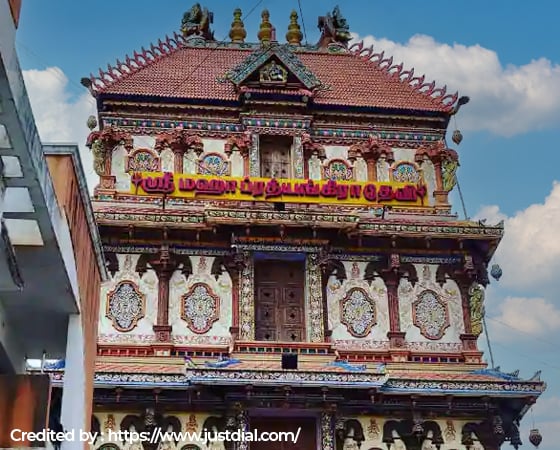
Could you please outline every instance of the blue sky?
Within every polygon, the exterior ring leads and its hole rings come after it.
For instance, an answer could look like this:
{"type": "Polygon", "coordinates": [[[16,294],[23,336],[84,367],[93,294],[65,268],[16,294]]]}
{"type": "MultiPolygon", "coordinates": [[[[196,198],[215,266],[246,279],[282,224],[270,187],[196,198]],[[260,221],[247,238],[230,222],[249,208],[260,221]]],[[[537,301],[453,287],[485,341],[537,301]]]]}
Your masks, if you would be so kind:
{"type": "MultiPolygon", "coordinates": [[[[505,370],[521,369],[521,375],[529,377],[539,368],[550,387],[535,410],[535,418],[544,435],[542,450],[555,450],[554,439],[560,439],[560,417],[560,357],[554,347],[560,337],[560,301],[556,295],[559,285],[555,271],[560,265],[560,239],[555,235],[560,223],[560,206],[559,163],[558,134],[560,130],[560,30],[557,23],[560,6],[554,1],[526,2],[487,1],[453,2],[437,0],[426,2],[407,0],[396,2],[359,0],[331,1],[302,0],[303,16],[309,43],[318,41],[317,18],[339,4],[354,33],[417,71],[472,98],[457,117],[457,125],[465,136],[458,149],[461,160],[459,178],[469,216],[488,218],[490,223],[506,219],[506,235],[496,258],[505,270],[501,283],[493,283],[487,293],[488,324],[497,363],[505,370]]],[[[87,4],[71,0],[23,1],[22,18],[17,38],[20,59],[43,140],[83,142],[87,132],[84,121],[93,110],[93,103],[79,84],[79,79],[179,29],[182,13],[191,7],[190,1],[102,0],[87,4]]],[[[262,1],[245,22],[249,40],[255,40],[261,10],[268,7],[279,39],[283,40],[291,9],[298,9],[297,0],[262,1]]],[[[214,28],[218,40],[227,36],[234,7],[239,6],[246,15],[259,1],[226,2],[214,0],[202,3],[215,13],[214,28]]],[[[455,192],[455,210],[463,214],[455,192]]]]}

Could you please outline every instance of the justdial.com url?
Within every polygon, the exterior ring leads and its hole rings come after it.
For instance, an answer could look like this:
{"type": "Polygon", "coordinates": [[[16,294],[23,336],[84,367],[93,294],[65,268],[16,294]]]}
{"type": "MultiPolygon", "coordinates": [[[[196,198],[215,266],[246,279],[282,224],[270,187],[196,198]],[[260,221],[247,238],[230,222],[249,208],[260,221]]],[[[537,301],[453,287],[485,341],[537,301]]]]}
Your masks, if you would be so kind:
{"type": "Polygon", "coordinates": [[[164,441],[187,442],[289,442],[296,444],[299,438],[301,427],[295,432],[284,431],[276,432],[260,431],[256,429],[250,431],[236,430],[234,431],[228,430],[221,432],[211,432],[207,431],[201,432],[165,432],[159,428],[154,429],[151,433],[147,432],[115,431],[109,431],[105,433],[103,437],[111,440],[132,441],[148,441],[152,444],[164,441]]]}

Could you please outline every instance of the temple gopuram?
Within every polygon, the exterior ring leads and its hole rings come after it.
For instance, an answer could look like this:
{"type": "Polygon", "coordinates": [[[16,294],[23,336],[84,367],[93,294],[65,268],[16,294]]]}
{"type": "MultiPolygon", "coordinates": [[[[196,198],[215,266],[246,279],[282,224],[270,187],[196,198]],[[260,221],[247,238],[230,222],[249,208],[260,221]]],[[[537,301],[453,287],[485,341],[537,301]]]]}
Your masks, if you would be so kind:
{"type": "MultiPolygon", "coordinates": [[[[235,9],[228,41],[218,41],[212,32],[213,14],[197,3],[180,21],[180,31],[82,80],[97,102],[98,117],[89,117],[89,141],[99,182],[92,200],[110,276],[101,289],[92,428],[100,432],[169,430],[184,432],[255,430],[273,432],[301,430],[297,442],[239,442],[97,439],[94,450],[298,449],[309,450],[490,450],[521,445],[520,421],[546,387],[537,374],[506,373],[485,364],[478,342],[483,329],[485,287],[489,284],[488,264],[503,235],[503,225],[460,219],[453,211],[448,198],[457,183],[459,131],[447,142],[448,122],[468,101],[398,63],[381,51],[352,41],[348,24],[338,7],[318,20],[321,36],[317,45],[304,44],[297,14],[292,11],[284,42],[280,42],[270,14],[263,10],[258,35],[248,43],[241,10],[235,9]]],[[[540,443],[540,434],[534,429],[529,441],[540,443]]]]}

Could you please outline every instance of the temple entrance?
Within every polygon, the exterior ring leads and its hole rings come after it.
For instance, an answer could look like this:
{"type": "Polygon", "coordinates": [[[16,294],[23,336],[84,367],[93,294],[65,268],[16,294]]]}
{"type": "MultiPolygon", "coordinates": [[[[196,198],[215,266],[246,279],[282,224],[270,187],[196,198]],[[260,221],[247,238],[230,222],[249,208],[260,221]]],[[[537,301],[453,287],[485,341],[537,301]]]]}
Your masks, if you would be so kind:
{"type": "Polygon", "coordinates": [[[297,442],[257,442],[251,443],[250,450],[317,450],[317,428],[316,419],[307,417],[299,418],[286,417],[266,418],[251,418],[251,429],[261,432],[293,432],[295,437],[300,429],[297,442]]]}
{"type": "Polygon", "coordinates": [[[271,260],[255,260],[256,325],[256,339],[263,341],[299,342],[305,340],[304,299],[305,262],[301,261],[271,260]]]}

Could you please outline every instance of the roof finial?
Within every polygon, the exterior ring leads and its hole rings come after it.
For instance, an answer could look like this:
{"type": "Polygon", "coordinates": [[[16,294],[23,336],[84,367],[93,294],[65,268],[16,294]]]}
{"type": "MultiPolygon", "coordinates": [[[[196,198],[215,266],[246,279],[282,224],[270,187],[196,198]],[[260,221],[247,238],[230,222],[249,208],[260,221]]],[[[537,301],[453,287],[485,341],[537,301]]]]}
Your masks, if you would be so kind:
{"type": "Polygon", "coordinates": [[[236,8],[233,13],[234,18],[230,29],[229,36],[234,43],[243,43],[246,36],[246,32],[243,21],[241,20],[242,12],[240,8],[236,8]]]}
{"type": "Polygon", "coordinates": [[[286,38],[289,44],[296,45],[301,45],[301,41],[303,37],[300,27],[298,23],[298,16],[296,11],[292,10],[290,17],[290,23],[288,27],[288,31],[286,34],[286,38]]]}
{"type": "Polygon", "coordinates": [[[269,19],[270,15],[268,9],[264,9],[261,15],[262,19],[259,30],[258,34],[258,38],[262,45],[265,46],[269,46],[272,39],[273,29],[272,25],[269,19]]]}

